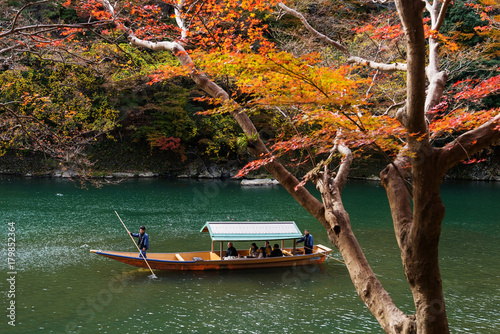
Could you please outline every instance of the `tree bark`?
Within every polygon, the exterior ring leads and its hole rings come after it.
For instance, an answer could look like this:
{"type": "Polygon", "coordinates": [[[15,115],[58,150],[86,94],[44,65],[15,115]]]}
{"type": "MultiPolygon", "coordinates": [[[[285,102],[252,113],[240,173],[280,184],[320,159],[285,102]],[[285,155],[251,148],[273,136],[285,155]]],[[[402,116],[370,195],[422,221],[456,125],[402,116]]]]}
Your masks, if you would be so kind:
{"type": "Polygon", "coordinates": [[[500,143],[500,114],[476,129],[466,132],[444,147],[437,150],[439,162],[439,169],[445,174],[451,167],[464,160],[494,143],[500,143]]]}
{"type": "Polygon", "coordinates": [[[418,177],[414,176],[413,183],[414,188],[413,201],[413,222],[410,227],[408,241],[402,248],[402,255],[405,272],[408,281],[414,298],[419,333],[449,333],[438,259],[438,248],[442,222],[445,212],[443,203],[440,196],[439,187],[443,179],[442,174],[436,171],[438,167],[435,154],[431,154],[426,159],[422,167],[418,169],[419,173],[418,177]]]}
{"type": "MultiPolygon", "coordinates": [[[[416,311],[417,332],[422,334],[439,333],[448,333],[449,329],[447,319],[438,260],[438,248],[444,209],[439,190],[443,177],[442,173],[436,172],[437,160],[429,141],[425,113],[425,102],[426,98],[425,89],[426,48],[422,16],[424,2],[417,0],[395,0],[396,5],[407,39],[408,56],[407,61],[407,103],[406,110],[407,116],[408,144],[409,150],[413,157],[410,164],[413,189],[413,211],[411,223],[407,224],[403,223],[398,224],[401,229],[395,233],[401,235],[399,241],[405,274],[413,295],[416,311]]],[[[408,208],[407,203],[394,203],[396,200],[392,194],[394,190],[390,189],[391,185],[400,187],[400,183],[386,179],[386,185],[389,189],[388,194],[393,212],[393,217],[403,217],[408,220],[408,208]]],[[[388,173],[387,178],[395,173],[388,173]]]]}
{"type": "Polygon", "coordinates": [[[407,65],[402,63],[396,63],[386,64],[368,60],[363,58],[352,56],[347,59],[347,63],[353,63],[366,66],[371,68],[374,69],[386,72],[405,71],[407,70],[407,65]]]}
{"type": "Polygon", "coordinates": [[[407,182],[409,177],[408,173],[409,161],[408,157],[400,156],[393,163],[388,165],[380,174],[381,183],[385,188],[389,202],[397,242],[401,250],[408,242],[408,235],[413,219],[412,215],[411,196],[405,182],[407,182]]]}
{"type": "MultiPolygon", "coordinates": [[[[430,112],[432,108],[438,104],[443,94],[448,77],[448,74],[444,71],[439,71],[439,53],[440,43],[435,37],[431,36],[429,39],[429,50],[428,54],[429,62],[426,69],[426,73],[429,83],[424,111],[428,122],[431,122],[435,114],[430,112]]],[[[435,1],[431,4],[426,1],[426,7],[431,17],[432,29],[438,31],[442,24],[446,10],[450,0],[445,0],[440,10],[441,1],[435,1]]]]}
{"type": "Polygon", "coordinates": [[[352,281],[358,294],[370,311],[376,318],[380,325],[386,333],[416,333],[416,325],[413,317],[408,317],[397,307],[372,270],[352,230],[349,216],[343,205],[341,194],[342,189],[346,181],[352,159],[351,151],[345,145],[335,145],[334,149],[338,150],[343,155],[338,174],[334,176],[325,164],[324,171],[313,177],[313,181],[320,192],[325,206],[325,218],[331,228],[327,229],[330,240],[339,250],[345,262],[352,281]]]}

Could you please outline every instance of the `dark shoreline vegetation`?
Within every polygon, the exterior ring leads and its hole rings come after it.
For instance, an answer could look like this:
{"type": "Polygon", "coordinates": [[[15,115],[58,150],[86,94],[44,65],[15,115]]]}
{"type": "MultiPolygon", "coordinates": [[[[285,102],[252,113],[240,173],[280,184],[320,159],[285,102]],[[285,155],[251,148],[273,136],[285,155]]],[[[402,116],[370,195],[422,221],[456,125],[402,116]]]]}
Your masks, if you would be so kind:
{"type": "MultiPolygon", "coordinates": [[[[103,151],[96,154],[97,160],[87,177],[99,179],[100,178],[114,179],[129,178],[149,178],[153,177],[180,178],[220,179],[232,179],[249,160],[243,158],[231,160],[223,159],[219,161],[201,158],[201,155],[193,155],[193,158],[182,161],[172,152],[159,152],[155,154],[147,153],[147,147],[134,153],[126,154],[122,152],[115,152],[103,151]]],[[[10,151],[0,157],[0,175],[11,175],[29,177],[48,177],[77,178],[81,176],[71,168],[64,168],[55,160],[33,152],[14,152],[10,151]]],[[[462,164],[455,167],[448,173],[446,179],[453,180],[492,181],[500,181],[500,150],[498,146],[492,153],[484,157],[485,161],[472,164],[462,164]]],[[[388,164],[381,158],[374,158],[370,160],[360,160],[353,163],[350,178],[357,179],[378,180],[380,171],[388,164]]],[[[265,179],[271,177],[262,169],[248,174],[245,178],[252,179],[265,179]]],[[[299,170],[296,176],[301,177],[302,175],[299,170]]]]}

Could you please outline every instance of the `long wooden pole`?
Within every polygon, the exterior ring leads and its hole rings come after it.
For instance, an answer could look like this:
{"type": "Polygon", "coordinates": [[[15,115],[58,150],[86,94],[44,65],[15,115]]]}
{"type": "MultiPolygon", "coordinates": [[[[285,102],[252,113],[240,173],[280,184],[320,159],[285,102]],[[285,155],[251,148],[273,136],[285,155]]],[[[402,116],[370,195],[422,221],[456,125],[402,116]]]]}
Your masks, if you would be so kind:
{"type": "Polygon", "coordinates": [[[156,276],[153,271],[145,257],[142,253],[140,249],[136,243],[134,239],[131,235],[128,229],[122,220],[116,210],[115,213],[126,230],[128,235],[129,235],[137,249],[138,249],[139,253],[142,257],[146,263],[152,274],[153,278],[156,278],[156,276]]]}
{"type": "MultiPolygon", "coordinates": [[[[345,265],[345,262],[342,261],[331,256],[327,254],[323,254],[328,258],[330,258],[341,263],[345,265]]],[[[309,249],[313,251],[314,253],[314,249],[304,246],[304,249],[309,249]]],[[[320,250],[319,253],[322,253],[320,250]]]]}

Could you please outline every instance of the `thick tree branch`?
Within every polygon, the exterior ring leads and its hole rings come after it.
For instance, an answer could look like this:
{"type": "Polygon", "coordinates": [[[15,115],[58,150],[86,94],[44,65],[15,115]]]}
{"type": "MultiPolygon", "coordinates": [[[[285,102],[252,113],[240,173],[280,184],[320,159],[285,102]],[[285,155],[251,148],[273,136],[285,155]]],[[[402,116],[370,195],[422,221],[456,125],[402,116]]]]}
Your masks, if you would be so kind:
{"type": "Polygon", "coordinates": [[[101,3],[106,10],[114,17],[115,16],[115,12],[114,7],[108,0],[101,0],[101,3]]]}
{"type": "Polygon", "coordinates": [[[13,45],[6,48],[2,49],[0,49],[0,55],[14,49],[21,47],[21,45],[13,45]]]}
{"type": "Polygon", "coordinates": [[[463,134],[453,141],[444,147],[438,150],[440,166],[441,167],[439,171],[443,176],[447,171],[458,163],[462,161],[470,158],[470,156],[482,150],[487,147],[500,141],[500,114],[479,127],[463,134]]]}
{"type": "Polygon", "coordinates": [[[425,110],[427,121],[431,122],[436,113],[429,113],[441,100],[445,87],[446,83],[448,79],[448,74],[443,71],[440,72],[436,73],[429,78],[430,83],[427,90],[427,94],[425,104],[425,110]]]}
{"type": "MultiPolygon", "coordinates": [[[[438,17],[435,23],[433,23],[432,30],[439,31],[443,23],[444,22],[448,7],[451,2],[451,0],[444,0],[438,17]]],[[[440,2],[439,1],[435,1],[436,4],[440,2]]]]}
{"type": "Polygon", "coordinates": [[[372,61],[359,57],[352,56],[347,59],[348,64],[349,63],[353,63],[361,65],[367,66],[374,69],[383,71],[388,72],[403,71],[407,71],[407,65],[402,63],[396,63],[386,64],[372,61]]]}
{"type": "Polygon", "coordinates": [[[349,54],[348,50],[345,46],[338,42],[331,39],[325,35],[319,32],[311,26],[303,15],[297,11],[288,7],[284,3],[279,3],[279,7],[287,13],[299,19],[309,32],[322,41],[327,44],[334,47],[348,56],[349,54]]]}
{"type": "Polygon", "coordinates": [[[424,2],[417,0],[396,0],[395,2],[405,34],[408,40],[407,45],[407,98],[408,100],[406,112],[408,116],[407,126],[410,133],[417,133],[422,134],[426,133],[427,127],[424,113],[425,95],[425,65],[426,61],[425,48],[425,37],[423,25],[422,11],[424,7],[424,2]]]}
{"type": "Polygon", "coordinates": [[[389,202],[395,232],[397,241],[401,251],[406,244],[408,235],[412,220],[412,214],[411,197],[406,184],[407,179],[409,176],[407,171],[410,161],[409,157],[399,156],[395,161],[387,166],[380,174],[381,183],[385,188],[389,202]]]}
{"type": "MultiPolygon", "coordinates": [[[[438,40],[432,36],[429,39],[429,63],[426,69],[426,74],[429,81],[429,86],[427,91],[427,95],[425,103],[425,113],[427,121],[431,123],[434,114],[428,112],[440,102],[449,75],[444,71],[440,71],[439,66],[439,52],[440,44],[438,40]]],[[[432,5],[427,2],[426,6],[431,18],[432,29],[438,31],[442,25],[450,0],[444,0],[440,12],[439,9],[441,2],[436,0],[432,5]]]]}
{"type": "Polygon", "coordinates": [[[176,23],[181,30],[181,36],[180,40],[183,44],[186,40],[187,34],[187,29],[186,29],[184,20],[182,17],[182,10],[185,3],[185,0],[178,0],[178,4],[174,7],[176,23]]]}
{"type": "Polygon", "coordinates": [[[354,56],[350,56],[347,47],[338,42],[331,39],[325,35],[319,32],[312,27],[303,15],[299,12],[295,10],[288,7],[281,2],[278,6],[282,9],[287,13],[299,19],[309,32],[316,37],[325,43],[334,47],[345,54],[348,57],[347,62],[350,63],[354,63],[362,65],[367,66],[374,69],[388,72],[399,71],[406,71],[407,69],[406,64],[398,63],[388,64],[380,63],[373,61],[368,60],[363,58],[354,56]]]}
{"type": "MultiPolygon", "coordinates": [[[[32,6],[45,3],[49,1],[47,0],[43,0],[33,3],[28,3],[23,6],[16,14],[12,22],[11,27],[11,31],[14,30],[14,29],[19,18],[22,12],[27,8],[31,6],[32,6]]],[[[0,36],[1,38],[1,34],[0,36]]]]}
{"type": "Polygon", "coordinates": [[[340,192],[341,192],[346,182],[353,159],[352,151],[345,145],[341,143],[337,143],[336,148],[340,154],[341,153],[343,157],[340,165],[339,170],[335,178],[335,182],[340,192]]]}
{"type": "Polygon", "coordinates": [[[180,51],[185,51],[183,47],[179,43],[166,41],[158,42],[153,42],[137,38],[133,33],[129,33],[127,38],[132,45],[145,48],[156,51],[164,50],[165,51],[169,51],[173,52],[176,49],[180,51]]]}
{"type": "Polygon", "coordinates": [[[341,191],[352,160],[352,155],[349,149],[341,144],[335,144],[331,154],[336,150],[343,155],[338,174],[334,179],[333,174],[328,168],[328,159],[324,166],[324,170],[312,176],[313,181],[320,192],[325,206],[325,218],[330,227],[328,231],[330,239],[338,248],[345,262],[352,281],[358,294],[384,330],[388,333],[415,333],[415,320],[405,315],[402,311],[397,308],[391,297],[383,287],[368,263],[364,254],[352,231],[349,216],[342,204],[341,191]]]}

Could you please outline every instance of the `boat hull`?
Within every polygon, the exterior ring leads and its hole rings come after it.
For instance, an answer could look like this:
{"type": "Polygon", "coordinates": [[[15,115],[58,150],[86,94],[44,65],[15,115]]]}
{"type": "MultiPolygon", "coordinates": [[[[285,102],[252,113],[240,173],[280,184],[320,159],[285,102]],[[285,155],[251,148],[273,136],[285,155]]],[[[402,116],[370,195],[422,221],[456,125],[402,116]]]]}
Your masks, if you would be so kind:
{"type": "MultiPolygon", "coordinates": [[[[313,254],[307,254],[291,255],[291,249],[285,249],[286,256],[281,257],[253,258],[245,258],[243,254],[241,258],[229,259],[221,259],[215,252],[195,252],[173,253],[148,253],[147,261],[150,267],[155,270],[197,271],[210,270],[236,270],[245,269],[268,268],[291,267],[322,263],[331,252],[330,248],[321,245],[317,245],[313,254]]],[[[91,252],[137,267],[148,268],[144,259],[138,257],[138,252],[122,252],[91,250],[91,252]]]]}

